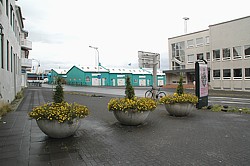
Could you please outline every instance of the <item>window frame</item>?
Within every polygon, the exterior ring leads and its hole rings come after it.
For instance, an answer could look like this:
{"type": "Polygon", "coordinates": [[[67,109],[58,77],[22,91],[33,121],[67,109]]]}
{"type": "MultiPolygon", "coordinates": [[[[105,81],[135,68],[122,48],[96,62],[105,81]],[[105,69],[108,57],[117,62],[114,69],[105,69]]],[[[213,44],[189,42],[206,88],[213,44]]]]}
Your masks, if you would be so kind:
{"type": "Polygon", "coordinates": [[[211,53],[210,52],[206,52],[206,59],[207,61],[211,61],[211,53]],[[209,55],[209,56],[208,55],[209,55]],[[209,58],[208,57],[209,57],[209,58]]]}
{"type": "Polygon", "coordinates": [[[194,40],[195,39],[189,39],[191,40],[187,40],[187,48],[194,48],[195,45],[194,40]],[[190,45],[189,42],[190,42],[192,41],[192,43],[190,45]]]}
{"type": "Polygon", "coordinates": [[[195,61],[195,59],[194,54],[190,54],[188,55],[187,56],[187,63],[194,63],[195,61]],[[193,61],[189,61],[189,57],[193,57],[193,61]]]}
{"type": "Polygon", "coordinates": [[[246,58],[250,58],[250,52],[249,55],[247,54],[246,53],[246,47],[249,47],[247,49],[249,49],[250,51],[250,44],[248,45],[244,45],[243,49],[244,47],[244,57],[246,58]]]}
{"type": "Polygon", "coordinates": [[[242,74],[242,68],[234,68],[233,71],[233,79],[236,80],[242,80],[242,76],[243,72],[242,74]],[[241,76],[237,77],[239,76],[235,76],[235,70],[241,70],[241,76]]]}
{"type": "Polygon", "coordinates": [[[230,80],[231,78],[231,69],[223,69],[222,74],[223,74],[222,78],[224,79],[222,80],[230,80]],[[223,76],[226,74],[223,72],[228,71],[229,71],[229,76],[223,76]]]}
{"type": "Polygon", "coordinates": [[[203,53],[200,53],[196,54],[196,59],[199,60],[203,60],[204,58],[204,54],[203,53]],[[202,59],[198,58],[201,54],[202,55],[202,59]]]}
{"type": "Polygon", "coordinates": [[[207,36],[205,38],[205,45],[209,45],[210,43],[210,38],[211,37],[207,36]]]}
{"type": "Polygon", "coordinates": [[[242,59],[242,46],[235,46],[232,48],[232,56],[233,56],[232,58],[235,60],[235,59],[242,59]],[[238,56],[235,56],[235,51],[238,53],[237,49],[236,48],[240,48],[240,50],[239,50],[240,54],[238,54],[238,56]],[[234,50],[236,50],[234,51],[234,50]]]}
{"type": "Polygon", "coordinates": [[[1,47],[0,51],[0,55],[1,59],[0,58],[1,62],[1,68],[4,69],[4,34],[2,34],[2,32],[1,23],[0,25],[1,30],[0,35],[0,49],[1,47]]]}
{"type": "Polygon", "coordinates": [[[221,73],[220,69],[215,69],[217,70],[213,70],[213,80],[220,80],[221,78],[221,73]],[[216,71],[220,72],[219,73],[219,77],[216,77],[214,76],[216,71]]]}
{"type": "Polygon", "coordinates": [[[204,41],[203,37],[199,37],[199,38],[196,38],[196,42],[196,47],[199,47],[204,45],[204,41]],[[197,41],[200,39],[203,41],[200,43],[197,42],[197,41]]]}
{"type": "Polygon", "coordinates": [[[222,51],[222,60],[231,60],[231,49],[229,48],[223,48],[222,51]],[[229,56],[225,57],[224,55],[226,54],[229,53],[229,56]]]}
{"type": "Polygon", "coordinates": [[[221,49],[217,49],[212,51],[213,53],[213,61],[220,61],[221,57],[220,53],[221,55],[220,50],[221,49]],[[218,51],[219,53],[219,58],[215,57],[214,54],[215,56],[215,51],[218,51]]]}
{"type": "Polygon", "coordinates": [[[250,68],[247,68],[245,68],[244,74],[245,72],[244,78],[248,80],[250,80],[250,74],[250,68]],[[249,73],[249,76],[247,76],[245,75],[248,73],[249,73]],[[247,69],[249,70],[248,72],[247,71],[247,69]]]}

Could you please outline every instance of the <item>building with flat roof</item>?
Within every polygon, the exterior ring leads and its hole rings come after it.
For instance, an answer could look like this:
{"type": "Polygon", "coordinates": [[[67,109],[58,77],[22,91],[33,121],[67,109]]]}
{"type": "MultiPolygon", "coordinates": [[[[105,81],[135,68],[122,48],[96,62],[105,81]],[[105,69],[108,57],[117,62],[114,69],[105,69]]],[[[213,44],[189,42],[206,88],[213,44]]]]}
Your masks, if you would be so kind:
{"type": "Polygon", "coordinates": [[[0,1],[0,101],[6,102],[10,102],[14,100],[16,95],[21,89],[23,87],[27,86],[27,76],[26,69],[31,68],[32,64],[32,60],[28,58],[29,52],[32,48],[32,43],[27,39],[28,35],[28,32],[24,30],[24,26],[22,14],[20,7],[16,5],[16,0],[8,0],[6,1],[0,1]]]}
{"type": "Polygon", "coordinates": [[[217,24],[211,25],[205,30],[174,37],[168,39],[169,53],[169,58],[170,70],[163,71],[166,75],[167,84],[177,84],[181,72],[184,77],[184,83],[188,84],[192,84],[195,78],[195,62],[203,59],[208,62],[209,74],[209,85],[211,89],[230,90],[250,91],[250,20],[250,16],[245,17],[217,24]]]}

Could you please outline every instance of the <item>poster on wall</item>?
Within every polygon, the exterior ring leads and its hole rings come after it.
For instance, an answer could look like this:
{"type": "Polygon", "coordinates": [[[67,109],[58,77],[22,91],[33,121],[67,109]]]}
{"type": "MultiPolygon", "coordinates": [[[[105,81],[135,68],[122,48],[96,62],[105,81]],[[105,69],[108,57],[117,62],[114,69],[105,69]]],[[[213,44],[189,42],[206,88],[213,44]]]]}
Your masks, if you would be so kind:
{"type": "Polygon", "coordinates": [[[200,97],[208,96],[208,73],[207,64],[199,64],[199,69],[200,67],[199,73],[200,71],[199,75],[200,79],[199,78],[200,82],[200,97]]]}

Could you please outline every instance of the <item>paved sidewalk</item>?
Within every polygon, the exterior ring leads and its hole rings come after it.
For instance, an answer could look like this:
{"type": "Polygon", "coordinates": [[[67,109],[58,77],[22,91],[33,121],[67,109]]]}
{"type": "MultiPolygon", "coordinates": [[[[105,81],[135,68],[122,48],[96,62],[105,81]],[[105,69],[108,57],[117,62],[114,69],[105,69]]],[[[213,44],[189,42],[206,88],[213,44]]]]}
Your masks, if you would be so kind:
{"type": "Polygon", "coordinates": [[[65,95],[66,101],[80,103],[88,106],[91,112],[87,118],[83,119],[80,128],[74,136],[63,139],[52,139],[43,134],[37,126],[35,120],[29,120],[27,114],[33,107],[48,101],[52,101],[52,92],[51,88],[31,87],[25,90],[25,97],[15,112],[8,113],[0,122],[0,166],[74,166],[87,165],[91,166],[100,165],[163,165],[244,165],[250,165],[250,115],[220,112],[215,113],[205,110],[194,111],[189,117],[179,118],[169,116],[166,111],[163,105],[159,105],[156,111],[152,112],[145,123],[139,126],[124,126],[117,122],[112,112],[108,112],[107,107],[110,96],[96,97],[91,97],[83,93],[72,94],[68,92],[65,95]]]}

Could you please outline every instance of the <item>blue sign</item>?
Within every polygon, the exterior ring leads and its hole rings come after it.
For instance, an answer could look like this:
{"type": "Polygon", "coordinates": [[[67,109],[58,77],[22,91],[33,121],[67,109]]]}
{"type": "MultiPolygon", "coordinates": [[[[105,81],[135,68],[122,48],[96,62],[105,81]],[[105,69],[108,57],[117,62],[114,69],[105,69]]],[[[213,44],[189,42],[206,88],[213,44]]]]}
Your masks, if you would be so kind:
{"type": "Polygon", "coordinates": [[[101,79],[101,75],[98,75],[98,79],[101,79]]]}

